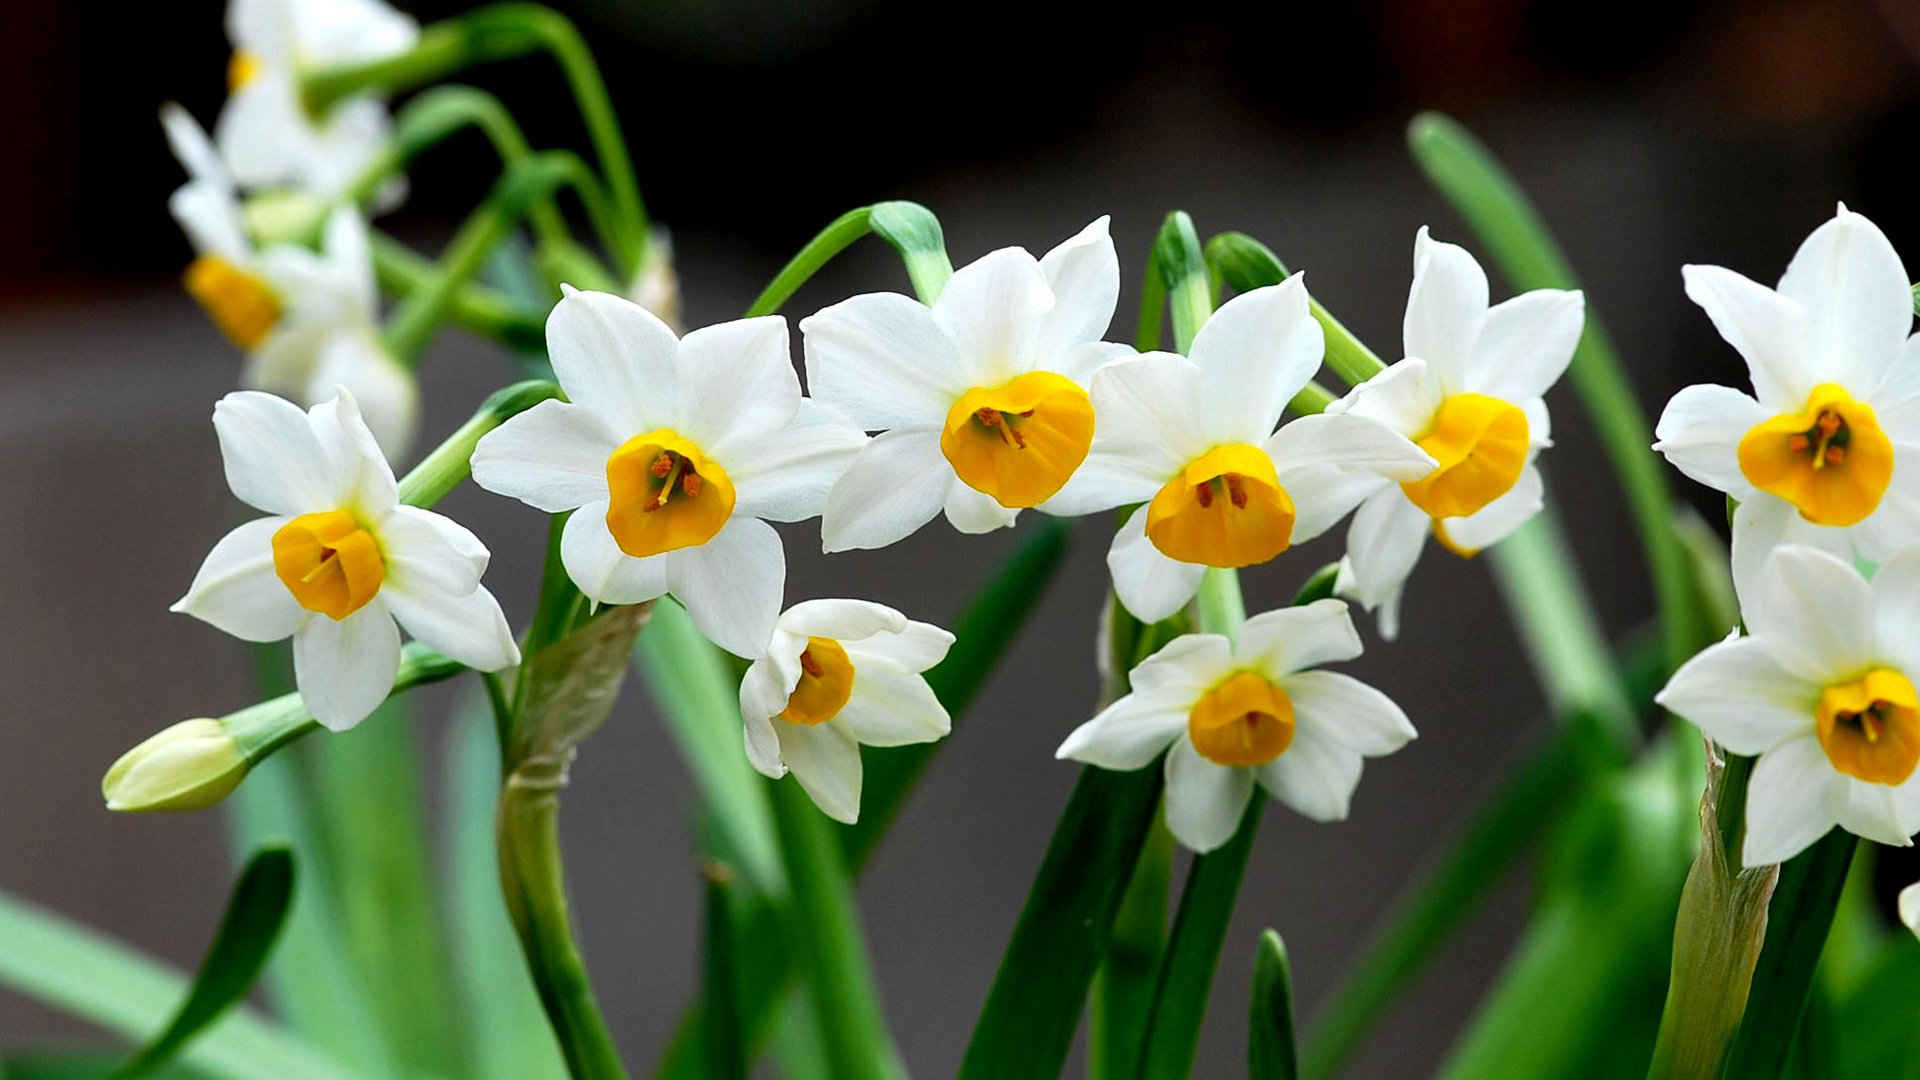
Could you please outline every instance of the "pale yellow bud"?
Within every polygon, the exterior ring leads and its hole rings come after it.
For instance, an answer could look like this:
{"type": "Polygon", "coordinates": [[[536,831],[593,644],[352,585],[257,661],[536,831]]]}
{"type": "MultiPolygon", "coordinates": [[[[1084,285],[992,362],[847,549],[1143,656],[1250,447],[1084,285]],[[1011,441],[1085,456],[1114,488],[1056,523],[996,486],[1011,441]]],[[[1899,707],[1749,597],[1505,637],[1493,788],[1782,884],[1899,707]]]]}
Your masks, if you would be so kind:
{"type": "Polygon", "coordinates": [[[103,777],[102,790],[109,811],[195,810],[219,803],[236,788],[247,772],[250,764],[225,724],[219,720],[203,718],[182,721],[150,737],[121,756],[103,777]]]}
{"type": "Polygon", "coordinates": [[[665,230],[656,228],[650,231],[645,257],[629,289],[629,298],[663,321],[677,333],[681,332],[681,300],[679,283],[675,269],[671,241],[665,230]]]}

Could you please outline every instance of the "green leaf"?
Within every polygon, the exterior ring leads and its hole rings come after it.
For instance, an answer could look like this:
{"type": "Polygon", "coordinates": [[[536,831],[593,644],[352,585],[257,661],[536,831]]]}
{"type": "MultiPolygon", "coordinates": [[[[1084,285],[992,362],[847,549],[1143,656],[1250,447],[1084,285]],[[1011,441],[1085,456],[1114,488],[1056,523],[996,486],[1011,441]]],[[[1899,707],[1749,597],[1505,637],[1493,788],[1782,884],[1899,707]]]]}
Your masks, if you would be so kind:
{"type": "Polygon", "coordinates": [[[1161,960],[1166,946],[1168,898],[1175,841],[1157,814],[1115,917],[1112,938],[1091,990],[1088,1063],[1091,1080],[1113,1080],[1131,1075],[1139,1056],[1151,1013],[1161,960]]]}
{"type": "Polygon", "coordinates": [[[1806,1005],[1816,965],[1826,941],[1854,853],[1862,841],[1837,828],[1782,866],[1768,911],[1765,940],[1754,968],[1744,1016],[1727,1057],[1727,1076],[1771,1076],[1780,1073],[1806,1005]]]}
{"type": "Polygon", "coordinates": [[[1267,929],[1261,934],[1255,956],[1249,1019],[1249,1080],[1294,1080],[1299,1075],[1294,1030],[1290,968],[1284,944],[1275,930],[1267,929]]]}
{"type": "MultiPolygon", "coordinates": [[[[119,1052],[101,1049],[80,1049],[76,1050],[40,1050],[0,1055],[0,1078],[7,1080],[95,1080],[110,1075],[124,1058],[119,1052]]],[[[178,1062],[172,1062],[157,1066],[146,1074],[148,1080],[210,1080],[211,1074],[178,1062]]]]}
{"type": "Polygon", "coordinates": [[[253,856],[234,887],[225,913],[186,998],[167,1026],[114,1074],[120,1077],[144,1076],[170,1061],[185,1045],[251,990],[274,946],[289,911],[294,890],[295,866],[291,850],[282,845],[262,848],[253,856]]]}
{"type": "Polygon", "coordinates": [[[730,908],[731,872],[716,863],[706,868],[702,1005],[706,1074],[712,1080],[744,1080],[747,1075],[746,1047],[739,1006],[739,986],[734,956],[735,944],[730,908]]]}
{"type": "Polygon", "coordinates": [[[1920,1000],[1920,943],[1902,927],[1895,931],[1896,938],[1878,952],[1871,967],[1853,988],[1841,997],[1833,1012],[1838,1031],[1834,1044],[1834,1057],[1826,1063],[1832,1077],[1873,1078],[1911,1075],[1920,1057],[1920,1025],[1892,1020],[1887,1011],[1890,1003],[1902,1003],[1903,1009],[1920,1000]]]}

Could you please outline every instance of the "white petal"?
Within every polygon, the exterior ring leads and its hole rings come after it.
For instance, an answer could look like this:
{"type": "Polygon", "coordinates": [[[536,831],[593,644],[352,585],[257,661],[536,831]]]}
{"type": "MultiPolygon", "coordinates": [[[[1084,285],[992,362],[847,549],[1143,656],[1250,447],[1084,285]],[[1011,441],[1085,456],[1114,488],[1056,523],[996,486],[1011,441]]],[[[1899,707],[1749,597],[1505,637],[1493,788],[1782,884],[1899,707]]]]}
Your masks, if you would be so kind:
{"type": "Polygon", "coordinates": [[[926,306],[906,296],[891,293],[862,294],[822,310],[801,321],[807,383],[812,396],[836,408],[864,431],[941,423],[957,397],[973,385],[972,372],[926,306]]]}
{"type": "Polygon", "coordinates": [[[759,439],[748,441],[730,451],[727,470],[736,490],[735,514],[781,522],[800,521],[820,514],[832,487],[868,441],[866,435],[829,406],[811,399],[802,399],[789,424],[759,439]]]}
{"type": "Polygon", "coordinates": [[[234,182],[249,188],[277,184],[294,180],[313,136],[299,103],[297,87],[290,72],[269,70],[262,72],[228,97],[215,124],[214,140],[234,182]]]}
{"type": "Polygon", "coordinates": [[[183,230],[196,253],[220,256],[238,267],[246,267],[252,260],[252,250],[246,239],[232,191],[208,183],[191,182],[175,190],[168,200],[169,211],[183,230]]]}
{"type": "Polygon", "coordinates": [[[562,561],[570,578],[583,594],[596,603],[629,604],[656,598],[668,591],[667,554],[638,559],[628,555],[618,546],[605,521],[610,504],[603,498],[578,508],[568,519],[563,530],[561,548],[562,561]]]}
{"type": "Polygon", "coordinates": [[[1424,225],[1417,235],[1414,254],[1414,274],[1403,324],[1404,355],[1425,359],[1445,394],[1466,391],[1477,343],[1488,308],[1489,290],[1486,275],[1475,259],[1461,246],[1432,240],[1424,225]]]}
{"type": "Polygon", "coordinates": [[[1043,256],[1039,265],[1055,301],[1044,317],[1032,348],[1036,360],[1044,365],[1080,344],[1099,342],[1111,324],[1119,293],[1119,263],[1108,229],[1109,219],[1105,214],[1043,256]]]}
{"type": "Polygon", "coordinates": [[[1541,397],[1566,371],[1584,326],[1584,295],[1579,291],[1540,289],[1523,293],[1488,308],[1472,361],[1479,392],[1513,402],[1541,397]]]}
{"type": "Polygon", "coordinates": [[[1410,357],[1397,362],[1353,388],[1342,398],[1330,405],[1326,411],[1335,414],[1344,413],[1376,420],[1409,439],[1421,437],[1431,427],[1433,416],[1446,396],[1425,359],[1410,357]]]}
{"type": "Polygon", "coordinates": [[[830,722],[863,744],[885,747],[931,742],[947,735],[952,721],[922,676],[856,646],[848,650],[854,665],[854,681],[848,701],[830,722]]]}
{"type": "Polygon", "coordinates": [[[382,517],[397,504],[397,481],[371,430],[360,413],[357,401],[347,388],[336,386],[332,396],[313,405],[306,413],[315,438],[327,457],[333,482],[333,507],[350,507],[367,517],[382,517]]]}
{"type": "Polygon", "coordinates": [[[1883,659],[1897,660],[1904,669],[1920,676],[1920,547],[1911,547],[1879,567],[1872,580],[1874,634],[1877,654],[1883,659]]]}
{"type": "Polygon", "coordinates": [[[337,483],[326,454],[304,412],[284,399],[256,391],[235,391],[224,396],[215,406],[213,419],[220,444],[227,482],[237,498],[271,514],[291,515],[335,509],[337,483]]]}
{"type": "Polygon", "coordinates": [[[545,513],[559,513],[609,498],[606,464],[621,442],[591,408],[548,399],[513,417],[478,440],[471,462],[473,480],[485,490],[515,498],[545,513]]]}
{"type": "Polygon", "coordinates": [[[1405,437],[1375,420],[1353,414],[1319,414],[1301,417],[1284,425],[1262,444],[1278,470],[1326,464],[1373,471],[1393,480],[1404,482],[1421,479],[1437,466],[1435,459],[1405,437]]]}
{"type": "Polygon", "coordinates": [[[692,331],[681,340],[676,361],[681,432],[711,456],[724,463],[738,447],[755,445],[790,425],[801,399],[799,380],[792,364],[786,320],[776,315],[717,324],[692,331]]]}
{"type": "Polygon", "coordinates": [[[159,116],[171,151],[194,182],[224,190],[231,201],[231,183],[215,148],[202,128],[183,107],[173,101],[162,105],[159,116]]]}
{"type": "Polygon", "coordinates": [[[1902,889],[1898,895],[1897,906],[1901,921],[1917,935],[1920,935],[1920,881],[1902,889]]]}
{"type": "Polygon", "coordinates": [[[831,724],[810,726],[777,721],[775,727],[783,761],[819,809],[829,817],[846,824],[853,824],[858,817],[862,781],[862,765],[857,743],[831,724]]]}
{"type": "Polygon", "coordinates": [[[352,326],[327,335],[317,355],[314,373],[303,394],[308,400],[323,400],[342,387],[351,394],[384,459],[398,460],[409,451],[417,431],[419,412],[418,384],[412,373],[393,359],[380,344],[371,327],[352,326]]]}
{"type": "Polygon", "coordinates": [[[1364,756],[1378,756],[1395,752],[1417,736],[1404,711],[1383,692],[1348,675],[1325,671],[1303,671],[1287,676],[1282,685],[1295,709],[1296,732],[1302,726],[1364,756]]]}
{"type": "Polygon", "coordinates": [[[250,52],[266,62],[290,61],[296,47],[297,6],[293,0],[231,0],[226,11],[225,26],[229,39],[236,50],[250,52]]]}
{"type": "Polygon", "coordinates": [[[390,692],[400,659],[400,634],[392,616],[382,599],[377,596],[348,617],[338,621],[321,614],[309,618],[294,635],[294,663],[296,683],[306,708],[315,719],[332,731],[343,731],[356,725],[382,703],[390,692]]]}
{"type": "Polygon", "coordinates": [[[1811,729],[1805,735],[1783,742],[1759,757],[1750,776],[1746,812],[1746,833],[1742,858],[1744,866],[1753,867],[1786,861],[1826,834],[1836,822],[1838,808],[1845,798],[1841,777],[1832,767],[1811,729]]]}
{"type": "Polygon", "coordinates": [[[1321,599],[1306,605],[1269,610],[1246,620],[1239,631],[1233,650],[1236,663],[1253,668],[1271,679],[1324,664],[1351,660],[1361,655],[1363,647],[1346,603],[1337,599],[1321,599]]]}
{"type": "Polygon", "coordinates": [[[1799,410],[1813,386],[1822,380],[1807,368],[1808,313],[1798,301],[1780,294],[1733,271],[1718,266],[1689,265],[1682,268],[1686,294],[1705,311],[1722,337],[1746,360],[1758,401],[1771,412],[1799,410]]]}
{"type": "Polygon", "coordinates": [[[1888,369],[1879,387],[1874,392],[1871,402],[1879,422],[1897,447],[1920,444],[1920,332],[1908,337],[1899,357],[1888,369]]]}
{"type": "Polygon", "coordinates": [[[1763,591],[1765,561],[1776,548],[1789,544],[1814,546],[1846,559],[1853,557],[1852,530],[1816,525],[1805,520],[1791,504],[1775,496],[1755,491],[1735,508],[1731,531],[1731,568],[1736,590],[1744,612],[1750,612],[1754,603],[1765,603],[1758,595],[1763,591]]]}
{"type": "Polygon", "coordinates": [[[1013,526],[1020,509],[1004,507],[993,497],[957,480],[949,488],[944,506],[945,515],[952,526],[963,534],[982,534],[1013,526]]]}
{"type": "Polygon", "coordinates": [[[1308,818],[1321,822],[1344,820],[1348,815],[1351,799],[1362,772],[1362,755],[1312,725],[1296,725],[1292,742],[1280,757],[1256,770],[1259,783],[1274,797],[1308,818]]]}
{"type": "Polygon", "coordinates": [[[521,657],[511,629],[496,599],[482,586],[460,595],[390,582],[381,591],[394,616],[415,639],[478,671],[494,672],[518,663],[521,657]]]}
{"type": "Polygon", "coordinates": [[[1459,550],[1474,553],[1491,547],[1511,534],[1535,516],[1544,507],[1544,482],[1538,468],[1531,464],[1525,466],[1512,488],[1470,516],[1441,519],[1440,525],[1450,543],[1459,550]]]}
{"type": "Polygon", "coordinates": [[[1753,489],[1739,467],[1737,451],[1740,440],[1756,425],[1769,417],[1757,400],[1731,388],[1707,383],[1683,388],[1668,402],[1659,420],[1653,449],[1665,455],[1669,463],[1697,482],[1744,500],[1753,489]]]}
{"type": "Polygon", "coordinates": [[[1159,471],[1168,467],[1162,454],[1154,453],[1144,458],[1135,454],[1124,439],[1105,440],[1097,434],[1087,456],[1062,488],[1037,508],[1055,516],[1076,516],[1108,510],[1121,506],[1150,500],[1172,473],[1159,471]]]}
{"type": "Polygon", "coordinates": [[[910,672],[923,672],[937,665],[944,659],[955,639],[948,631],[924,622],[907,620],[900,629],[875,634],[847,644],[850,654],[870,654],[888,660],[910,672]]]}
{"type": "MultiPolygon", "coordinates": [[[[776,629],[764,654],[753,661],[742,679],[739,695],[739,702],[743,717],[751,724],[756,720],[763,722],[775,717],[785,710],[802,674],[799,657],[809,645],[808,639],[776,629]]],[[[767,730],[767,739],[772,740],[771,728],[767,730]]],[[[783,767],[779,773],[770,775],[784,775],[783,767]]]]}
{"type": "Polygon", "coordinates": [[[749,763],[761,774],[776,780],[785,776],[788,771],[781,757],[779,740],[774,726],[775,722],[766,715],[743,713],[743,741],[749,763]]]}
{"type": "Polygon", "coordinates": [[[396,507],[377,527],[379,541],[387,563],[388,581],[403,581],[409,588],[424,588],[462,594],[476,587],[491,558],[485,546],[471,531],[441,514],[404,504],[396,507]]]}
{"type": "Polygon", "coordinates": [[[1767,559],[1758,596],[1742,598],[1748,629],[1763,642],[1783,668],[1807,680],[1820,683],[1858,673],[1875,659],[1872,590],[1849,563],[1824,551],[1798,544],[1779,547],[1767,559]]]}
{"type": "Polygon", "coordinates": [[[1698,726],[1705,734],[1734,752],[1748,755],[1764,753],[1787,738],[1811,730],[1820,688],[1784,670],[1761,641],[1750,636],[1729,639],[1699,652],[1679,668],[1656,697],[1656,703],[1698,726]]]}
{"type": "Polygon", "coordinates": [[[1553,445],[1551,434],[1551,418],[1544,399],[1532,398],[1516,403],[1525,416],[1528,426],[1529,446],[1535,450],[1543,449],[1553,445]]]}
{"type": "Polygon", "coordinates": [[[894,608],[868,601],[853,599],[814,599],[794,604],[778,617],[778,630],[803,637],[816,636],[846,642],[863,640],[877,635],[895,633],[905,628],[909,622],[905,616],[894,608]]]}
{"type": "Polygon", "coordinates": [[[572,403],[594,411],[619,441],[662,427],[671,427],[679,414],[676,359],[679,343],[668,326],[637,304],[612,294],[564,289],[565,294],[549,313],[546,325],[548,352],[558,381],[572,403]]]}
{"type": "Polygon", "coordinates": [[[1357,510],[1349,526],[1347,537],[1347,557],[1352,573],[1352,596],[1369,609],[1376,608],[1409,577],[1424,547],[1431,520],[1396,487],[1387,487],[1365,500],[1357,510]]]}
{"type": "Polygon", "coordinates": [[[1026,370],[1021,363],[1033,361],[1032,351],[1043,320],[1055,302],[1038,262],[1022,248],[1005,248],[992,252],[956,271],[932,306],[932,317],[953,343],[969,376],[969,385],[996,385],[1026,370]]]}
{"type": "Polygon", "coordinates": [[[1157,695],[1169,693],[1190,703],[1233,670],[1233,647],[1225,636],[1218,634],[1190,633],[1178,636],[1134,667],[1127,676],[1133,692],[1157,695]]]}
{"type": "Polygon", "coordinates": [[[1113,770],[1134,770],[1146,766],[1185,731],[1192,699],[1162,691],[1155,693],[1137,691],[1122,697],[1073,731],[1056,751],[1056,758],[1074,760],[1113,770]]]}
{"type": "Polygon", "coordinates": [[[1817,228],[1798,249],[1779,283],[1779,293],[1798,301],[1807,310],[1809,358],[1820,370],[1815,382],[1835,382],[1867,394],[1879,386],[1888,368],[1900,355],[1913,323],[1911,281],[1898,255],[1882,231],[1864,216],[1841,208],[1836,217],[1817,228]]]}
{"type": "Polygon", "coordinates": [[[1197,419],[1200,407],[1197,395],[1203,374],[1191,361],[1170,353],[1146,353],[1134,358],[1119,360],[1099,370],[1091,381],[1090,396],[1096,412],[1096,437],[1088,458],[1113,457],[1119,464],[1110,467],[1132,470],[1138,477],[1165,479],[1213,446],[1197,419]]]}
{"type": "Polygon", "coordinates": [[[211,549],[184,596],[169,609],[175,612],[189,614],[243,640],[254,642],[275,642],[291,635],[307,614],[276,575],[271,544],[273,535],[290,520],[284,516],[253,520],[229,532],[211,549]]]}
{"type": "Polygon", "coordinates": [[[359,315],[370,321],[378,315],[378,296],[367,224],[356,208],[343,206],[330,213],[325,225],[324,248],[327,260],[338,277],[348,285],[359,315]]]}
{"type": "Polygon", "coordinates": [[[1375,471],[1329,464],[1318,464],[1278,472],[1278,481],[1292,501],[1296,515],[1290,541],[1294,545],[1304,543],[1320,535],[1391,482],[1375,471]]]}
{"type": "Polygon", "coordinates": [[[1843,532],[1852,544],[1855,554],[1871,562],[1885,562],[1912,546],[1920,535],[1920,446],[1896,444],[1894,474],[1870,516],[1843,532]]]}
{"type": "Polygon", "coordinates": [[[1324,332],[1309,312],[1304,276],[1296,273],[1279,284],[1242,293],[1221,306],[1200,328],[1190,350],[1191,359],[1202,371],[1200,414],[1205,432],[1216,442],[1258,442],[1274,429],[1287,403],[1311,378],[1320,365],[1324,349],[1324,332]]]}
{"type": "Polygon", "coordinates": [[[820,522],[824,552],[885,547],[913,533],[942,509],[951,486],[959,483],[939,447],[939,430],[934,427],[890,430],[869,441],[856,455],[827,495],[820,522]]]}
{"type": "Polygon", "coordinates": [[[1878,843],[1894,847],[1910,846],[1909,831],[1903,822],[1896,788],[1843,776],[1839,780],[1840,796],[1835,805],[1836,824],[1850,833],[1878,843]]]}
{"type": "Polygon", "coordinates": [[[1043,368],[1069,379],[1084,390],[1090,387],[1093,376],[1108,364],[1140,355],[1128,344],[1099,341],[1090,341],[1074,345],[1048,358],[1043,368]]]}
{"type": "Polygon", "coordinates": [[[1116,594],[1128,611],[1141,621],[1151,623],[1167,618],[1187,603],[1195,593],[1206,568],[1202,565],[1175,561],[1159,551],[1145,535],[1146,508],[1142,507],[1134,512],[1116,534],[1106,558],[1116,594]]]}
{"type": "Polygon", "coordinates": [[[1255,786],[1251,770],[1218,765],[1200,756],[1189,739],[1181,738],[1174,742],[1165,759],[1165,820],[1170,831],[1185,846],[1201,855],[1216,849],[1233,838],[1255,786]]]}
{"type": "Polygon", "coordinates": [[[766,647],[781,608],[785,579],[785,558],[778,534],[764,522],[735,515],[712,539],[701,545],[669,552],[666,556],[668,585],[703,635],[726,650],[749,659],[760,654],[766,647]]]}

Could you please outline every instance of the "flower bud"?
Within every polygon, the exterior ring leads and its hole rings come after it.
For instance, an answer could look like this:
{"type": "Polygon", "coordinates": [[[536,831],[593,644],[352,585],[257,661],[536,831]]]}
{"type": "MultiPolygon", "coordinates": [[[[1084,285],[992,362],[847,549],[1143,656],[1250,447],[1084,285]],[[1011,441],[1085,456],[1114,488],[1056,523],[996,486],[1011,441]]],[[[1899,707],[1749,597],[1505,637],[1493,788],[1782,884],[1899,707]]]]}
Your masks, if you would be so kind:
{"type": "Polygon", "coordinates": [[[674,264],[671,240],[665,229],[654,228],[650,231],[644,258],[629,289],[629,298],[659,318],[677,333],[682,330],[680,286],[674,264]]]}
{"type": "Polygon", "coordinates": [[[122,755],[105,774],[101,787],[108,809],[118,811],[194,810],[214,805],[231,793],[247,773],[250,763],[222,720],[202,718],[183,721],[159,732],[122,755]]]}
{"type": "Polygon", "coordinates": [[[259,246],[311,243],[311,238],[319,233],[330,210],[328,203],[307,192],[292,188],[281,188],[254,195],[246,199],[241,209],[242,221],[246,232],[259,246]]]}

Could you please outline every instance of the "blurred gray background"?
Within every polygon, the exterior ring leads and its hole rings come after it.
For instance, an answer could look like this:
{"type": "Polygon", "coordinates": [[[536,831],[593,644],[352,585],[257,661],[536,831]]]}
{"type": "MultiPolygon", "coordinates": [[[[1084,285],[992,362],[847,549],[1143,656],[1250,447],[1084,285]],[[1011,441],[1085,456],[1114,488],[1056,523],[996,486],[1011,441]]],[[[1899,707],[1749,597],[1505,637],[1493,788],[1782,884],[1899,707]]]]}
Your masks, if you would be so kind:
{"type": "MultiPolygon", "coordinates": [[[[1624,3],[1596,10],[1514,0],[1377,0],[1327,12],[1277,5],[1142,22],[987,0],[951,21],[890,0],[840,0],[790,9],[721,2],[570,6],[606,68],[653,213],[672,228],[691,325],[734,317],[800,243],[841,210],[882,197],[914,198],[942,217],[956,265],[1005,244],[1041,251],[1108,212],[1127,284],[1112,337],[1128,338],[1148,241],[1168,208],[1190,210],[1202,231],[1247,230],[1309,276],[1311,291],[1380,352],[1395,356],[1416,227],[1474,245],[1408,162],[1400,131],[1417,107],[1452,110],[1503,156],[1561,235],[1650,412],[1690,381],[1742,381],[1741,365],[1679,291],[1682,262],[1720,262],[1769,282],[1838,198],[1875,219],[1905,252],[1920,250],[1910,171],[1920,7],[1909,0],[1624,3]]],[[[239,360],[176,284],[189,254],[163,209],[179,177],[152,119],[160,101],[177,98],[208,120],[218,106],[226,49],[215,4],[136,12],[110,40],[57,0],[27,0],[0,11],[6,89],[12,166],[0,178],[0,505],[6,506],[0,600],[9,628],[0,671],[0,886],[191,967],[211,933],[230,879],[222,814],[114,818],[101,809],[97,779],[119,752],[163,725],[251,701],[246,647],[167,609],[236,511],[219,471],[209,405],[234,382],[239,360]]],[[[1266,926],[1286,936],[1306,1018],[1400,888],[1547,730],[1541,700],[1484,568],[1431,549],[1409,593],[1403,637],[1350,667],[1406,704],[1422,737],[1398,755],[1370,762],[1347,823],[1319,827],[1277,808],[1262,829],[1218,975],[1196,1076],[1239,1074],[1253,939],[1266,926]]],[[[896,823],[858,888],[889,1019],[917,1076],[952,1072],[1075,771],[1051,752],[1094,702],[1093,631],[1105,584],[1106,520],[1080,521],[1067,567],[896,823]]],[[[578,924],[609,1021],[633,1068],[648,1069],[697,984],[699,897],[690,781],[636,679],[576,766],[562,816],[578,924]]],[[[946,623],[1019,534],[961,539],[940,523],[885,551],[821,557],[813,523],[788,528],[789,598],[858,594],[946,623]]],[[[1498,970],[1526,908],[1526,877],[1488,893],[1480,916],[1373,1038],[1351,1075],[1387,1078],[1430,1072],[1498,970]]],[[[1651,609],[1625,510],[1577,401],[1557,390],[1549,482],[1608,630],[1630,633],[1651,609]]],[[[489,582],[518,623],[530,611],[544,528],[533,511],[468,487],[443,504],[495,551],[489,582]]],[[[449,330],[424,360],[428,442],[449,430],[510,371],[501,351],[449,330]]],[[[383,223],[431,252],[484,189],[477,146],[428,156],[407,208],[383,223]]],[[[528,60],[461,76],[502,93],[539,145],[579,140],[552,70],[528,60]]],[[[869,242],[845,255],[788,306],[795,319],[857,290],[906,288],[889,250],[869,242]]],[[[1337,548],[1341,531],[1244,575],[1251,611],[1279,604],[1337,548]]],[[[0,993],[0,1046],[74,1040],[87,1028],[17,997],[0,993]]],[[[439,758],[457,688],[424,691],[423,751],[439,758]]],[[[1718,499],[1675,477],[1678,490],[1712,515],[1718,499]]],[[[423,21],[458,8],[438,2],[416,7],[423,21]]]]}

